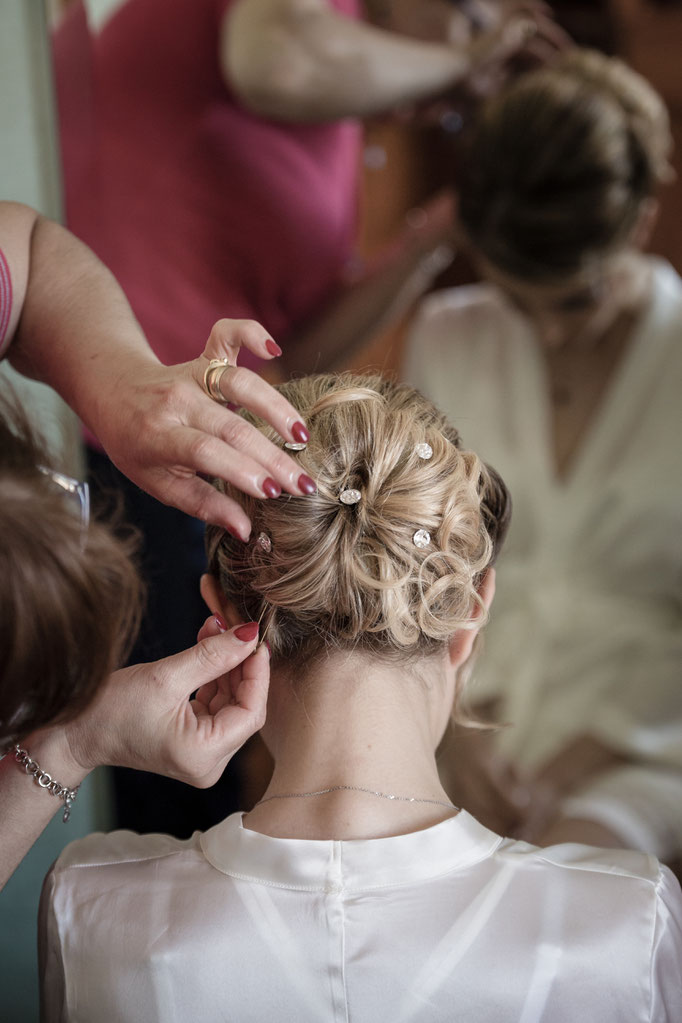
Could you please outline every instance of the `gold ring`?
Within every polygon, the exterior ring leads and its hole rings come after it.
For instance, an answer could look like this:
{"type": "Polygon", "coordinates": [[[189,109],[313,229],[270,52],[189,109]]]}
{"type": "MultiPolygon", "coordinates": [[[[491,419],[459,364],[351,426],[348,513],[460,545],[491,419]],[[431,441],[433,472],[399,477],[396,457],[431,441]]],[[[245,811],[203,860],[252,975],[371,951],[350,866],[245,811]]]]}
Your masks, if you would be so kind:
{"type": "Polygon", "coordinates": [[[236,368],[225,358],[221,359],[211,359],[204,373],[203,382],[204,389],[208,396],[217,402],[222,403],[227,403],[228,399],[225,398],[220,389],[220,381],[224,372],[228,369],[232,369],[236,368]]]}

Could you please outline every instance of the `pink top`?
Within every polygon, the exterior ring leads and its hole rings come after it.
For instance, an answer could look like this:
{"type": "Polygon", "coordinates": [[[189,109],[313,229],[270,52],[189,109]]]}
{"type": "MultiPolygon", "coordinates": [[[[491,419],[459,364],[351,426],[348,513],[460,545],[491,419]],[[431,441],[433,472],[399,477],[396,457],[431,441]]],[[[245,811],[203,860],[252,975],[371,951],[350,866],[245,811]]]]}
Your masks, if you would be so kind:
{"type": "Polygon", "coordinates": [[[0,248],[0,359],[4,356],[6,350],[9,345],[8,327],[12,308],[12,286],[9,268],[6,258],[2,250],[0,248]]]}
{"type": "MultiPolygon", "coordinates": [[[[351,252],[355,232],[357,175],[360,126],[352,120],[323,125],[284,125],[248,113],[223,82],[217,57],[221,18],[232,0],[130,0],[109,19],[99,36],[89,38],[85,15],[79,3],[60,27],[54,45],[62,135],[68,227],[92,247],[119,279],[156,353],[165,364],[186,360],[199,354],[215,320],[223,316],[256,318],[280,341],[321,303],[334,287],[351,252]]],[[[341,13],[358,17],[358,0],[329,0],[341,13]]]]}

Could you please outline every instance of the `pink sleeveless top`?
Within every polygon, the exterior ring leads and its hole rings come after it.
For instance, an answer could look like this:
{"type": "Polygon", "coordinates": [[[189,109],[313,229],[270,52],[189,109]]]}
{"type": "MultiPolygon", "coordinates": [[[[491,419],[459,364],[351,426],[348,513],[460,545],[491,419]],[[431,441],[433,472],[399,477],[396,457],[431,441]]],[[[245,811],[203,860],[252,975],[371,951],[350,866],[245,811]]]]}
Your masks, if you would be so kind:
{"type": "MultiPolygon", "coordinates": [[[[290,125],[267,120],[247,112],[223,81],[218,61],[219,27],[230,0],[128,0],[94,37],[90,37],[82,6],[78,3],[56,34],[55,55],[69,228],[92,247],[119,279],[156,353],[165,364],[194,358],[202,349],[214,321],[222,316],[256,318],[281,342],[324,301],[336,284],[351,252],[355,232],[360,125],[352,120],[318,125],[290,125]]],[[[358,0],[329,0],[337,10],[352,17],[359,17],[358,0]]]]}

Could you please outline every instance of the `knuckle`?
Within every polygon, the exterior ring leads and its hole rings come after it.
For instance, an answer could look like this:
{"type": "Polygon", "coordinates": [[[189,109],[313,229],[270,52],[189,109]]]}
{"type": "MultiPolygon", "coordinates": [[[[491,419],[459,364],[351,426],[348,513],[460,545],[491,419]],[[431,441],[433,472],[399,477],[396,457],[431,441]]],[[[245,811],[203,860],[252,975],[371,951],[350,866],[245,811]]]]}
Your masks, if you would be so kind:
{"type": "Polygon", "coordinates": [[[151,409],[149,414],[152,416],[159,413],[167,413],[175,410],[180,402],[179,397],[180,388],[179,381],[172,381],[168,380],[159,382],[154,389],[153,394],[155,401],[156,410],[151,409]]]}
{"type": "Polygon", "coordinates": [[[283,478],[297,478],[304,470],[281,451],[273,446],[275,453],[274,457],[270,460],[269,465],[272,471],[277,475],[283,478]]]}
{"type": "Polygon", "coordinates": [[[263,327],[258,322],[252,319],[242,319],[240,322],[240,327],[242,334],[249,335],[256,339],[263,333],[263,327]]]}
{"type": "Polygon", "coordinates": [[[241,401],[249,398],[258,383],[259,379],[252,371],[243,366],[236,366],[231,369],[227,378],[230,388],[241,401]]]}
{"type": "Polygon", "coordinates": [[[213,325],[210,331],[209,339],[219,338],[234,331],[238,326],[240,321],[238,320],[224,317],[217,320],[213,325]]]}
{"type": "Polygon", "coordinates": [[[193,775],[189,782],[189,784],[198,789],[207,789],[213,786],[217,780],[217,778],[213,773],[208,775],[193,775]]]}
{"type": "Polygon", "coordinates": [[[221,438],[230,446],[242,450],[248,447],[251,431],[251,426],[238,416],[234,416],[223,428],[221,432],[221,438]]]}
{"type": "Polygon", "coordinates": [[[212,495],[201,496],[194,501],[191,514],[196,518],[204,522],[211,522],[214,509],[214,505],[212,495]]]}
{"type": "Polygon", "coordinates": [[[184,777],[183,780],[188,784],[196,788],[203,788],[208,787],[208,782],[205,769],[203,770],[197,765],[185,765],[184,777]]]}
{"type": "Polygon", "coordinates": [[[226,670],[225,659],[214,644],[208,639],[200,642],[197,647],[197,653],[200,667],[211,673],[211,677],[215,678],[226,670]]]}
{"type": "Polygon", "coordinates": [[[201,466],[207,464],[209,459],[214,442],[212,437],[204,433],[197,433],[190,439],[187,449],[187,455],[191,465],[201,466]]]}

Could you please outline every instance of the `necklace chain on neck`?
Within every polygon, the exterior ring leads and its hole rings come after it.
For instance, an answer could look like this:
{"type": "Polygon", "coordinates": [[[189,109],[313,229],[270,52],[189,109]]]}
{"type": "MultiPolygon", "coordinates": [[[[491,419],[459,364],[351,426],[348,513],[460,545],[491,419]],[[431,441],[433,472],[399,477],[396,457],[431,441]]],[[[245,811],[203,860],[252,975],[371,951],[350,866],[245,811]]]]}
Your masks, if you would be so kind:
{"type": "Polygon", "coordinates": [[[308,792],[288,793],[276,794],[264,797],[255,804],[257,806],[272,800],[280,799],[303,798],[319,796],[339,791],[352,791],[359,792],[390,800],[414,803],[420,803],[443,806],[450,809],[459,810],[454,804],[440,800],[405,796],[390,794],[358,786],[348,785],[335,785],[330,787],[308,792]]]}

